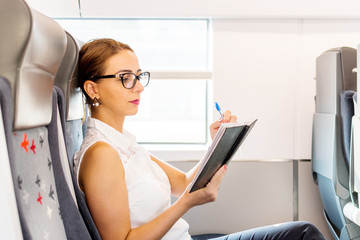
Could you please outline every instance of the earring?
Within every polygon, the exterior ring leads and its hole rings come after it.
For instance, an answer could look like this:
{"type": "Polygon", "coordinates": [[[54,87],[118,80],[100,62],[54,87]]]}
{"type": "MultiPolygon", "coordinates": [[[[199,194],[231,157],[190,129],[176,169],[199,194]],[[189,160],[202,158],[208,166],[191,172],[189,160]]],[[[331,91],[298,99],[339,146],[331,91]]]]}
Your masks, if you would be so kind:
{"type": "Polygon", "coordinates": [[[101,105],[100,99],[99,101],[96,97],[92,100],[91,104],[92,106],[97,107],[100,105],[101,105]]]}

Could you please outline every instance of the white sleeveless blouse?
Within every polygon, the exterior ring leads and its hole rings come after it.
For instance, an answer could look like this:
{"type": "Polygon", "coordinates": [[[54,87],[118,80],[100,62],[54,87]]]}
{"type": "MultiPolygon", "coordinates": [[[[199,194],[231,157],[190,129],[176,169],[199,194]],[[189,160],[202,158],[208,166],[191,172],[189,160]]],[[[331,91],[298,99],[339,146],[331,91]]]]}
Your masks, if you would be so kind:
{"type": "MultiPolygon", "coordinates": [[[[89,117],[87,125],[87,132],[79,152],[75,153],[74,158],[74,170],[78,185],[78,180],[79,170],[83,156],[86,151],[90,146],[99,141],[105,142],[115,148],[119,154],[125,171],[125,179],[128,191],[131,228],[135,228],[149,222],[160,214],[171,205],[171,188],[168,177],[165,173],[156,163],[152,161],[149,154],[146,150],[136,143],[135,137],[126,131],[122,134],[110,126],[96,119],[89,117]]],[[[191,238],[188,232],[189,226],[186,221],[180,218],[162,239],[165,240],[190,240],[191,238]]],[[[106,157],[103,158],[104,164],[106,164],[106,157]]]]}

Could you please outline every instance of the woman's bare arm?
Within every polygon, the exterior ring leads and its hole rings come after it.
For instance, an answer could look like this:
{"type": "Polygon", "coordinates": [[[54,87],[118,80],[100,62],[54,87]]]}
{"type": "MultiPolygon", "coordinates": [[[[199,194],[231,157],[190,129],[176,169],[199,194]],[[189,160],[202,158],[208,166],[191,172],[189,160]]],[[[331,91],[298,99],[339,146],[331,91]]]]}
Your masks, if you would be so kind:
{"type": "Polygon", "coordinates": [[[120,157],[116,151],[109,145],[103,142],[98,142],[87,150],[82,161],[79,176],[80,185],[85,194],[90,211],[97,227],[101,235],[102,239],[120,240],[127,239],[161,239],[169,230],[191,207],[209,202],[215,201],[220,182],[225,173],[224,167],[218,171],[206,188],[197,191],[190,194],[188,191],[184,191],[183,195],[170,207],[157,217],[148,223],[136,228],[131,229],[127,190],[125,180],[125,174],[120,157]]]}

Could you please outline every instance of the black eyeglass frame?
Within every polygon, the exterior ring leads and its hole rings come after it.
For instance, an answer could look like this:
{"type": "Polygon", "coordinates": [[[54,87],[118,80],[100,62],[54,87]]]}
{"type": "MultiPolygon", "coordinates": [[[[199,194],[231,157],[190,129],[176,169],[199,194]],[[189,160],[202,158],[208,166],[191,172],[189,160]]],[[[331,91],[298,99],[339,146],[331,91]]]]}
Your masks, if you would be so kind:
{"type": "Polygon", "coordinates": [[[95,76],[88,79],[91,80],[95,80],[105,78],[117,78],[121,80],[123,86],[127,89],[131,89],[135,86],[137,81],[139,81],[141,76],[145,76],[148,75],[148,80],[145,85],[142,86],[145,87],[148,85],[148,84],[150,80],[150,72],[142,72],[138,75],[137,75],[133,73],[118,73],[113,75],[95,76]],[[134,77],[133,83],[131,87],[129,88],[125,86],[123,77],[128,74],[132,74],[134,77]]]}

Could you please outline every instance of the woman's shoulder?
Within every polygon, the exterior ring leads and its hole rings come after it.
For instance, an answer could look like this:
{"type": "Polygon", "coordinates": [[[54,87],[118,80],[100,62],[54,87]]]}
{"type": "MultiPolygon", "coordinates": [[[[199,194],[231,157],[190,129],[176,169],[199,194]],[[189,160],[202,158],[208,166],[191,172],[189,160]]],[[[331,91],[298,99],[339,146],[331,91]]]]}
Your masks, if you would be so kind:
{"type": "Polygon", "coordinates": [[[74,154],[74,164],[75,172],[78,173],[78,170],[81,163],[85,154],[86,153],[90,150],[94,153],[98,152],[103,151],[111,152],[113,148],[111,147],[109,142],[106,139],[100,132],[95,129],[88,129],[83,141],[80,147],[79,151],[74,154]]]}
{"type": "Polygon", "coordinates": [[[119,155],[115,149],[110,145],[108,143],[99,141],[90,146],[84,155],[82,160],[81,167],[79,170],[79,179],[78,179],[81,189],[88,193],[88,191],[94,191],[91,187],[98,189],[100,189],[110,182],[111,183],[118,181],[124,181],[125,177],[124,166],[123,168],[122,162],[119,155]]]}
{"type": "Polygon", "coordinates": [[[118,153],[115,147],[101,132],[94,128],[90,128],[87,132],[82,144],[79,152],[83,157],[88,156],[97,156],[102,157],[107,156],[110,154],[114,155],[118,155],[118,153]]]}
{"type": "Polygon", "coordinates": [[[108,157],[111,155],[119,155],[117,151],[110,143],[103,141],[98,141],[89,146],[89,147],[84,154],[84,157],[92,156],[96,158],[100,158],[98,157],[104,158],[105,156],[108,157]]]}
{"type": "Polygon", "coordinates": [[[84,154],[82,164],[86,168],[84,169],[88,168],[86,166],[90,166],[95,169],[99,170],[100,169],[104,169],[111,168],[122,163],[119,155],[117,151],[110,144],[105,142],[99,141],[90,146],[84,154]]]}

